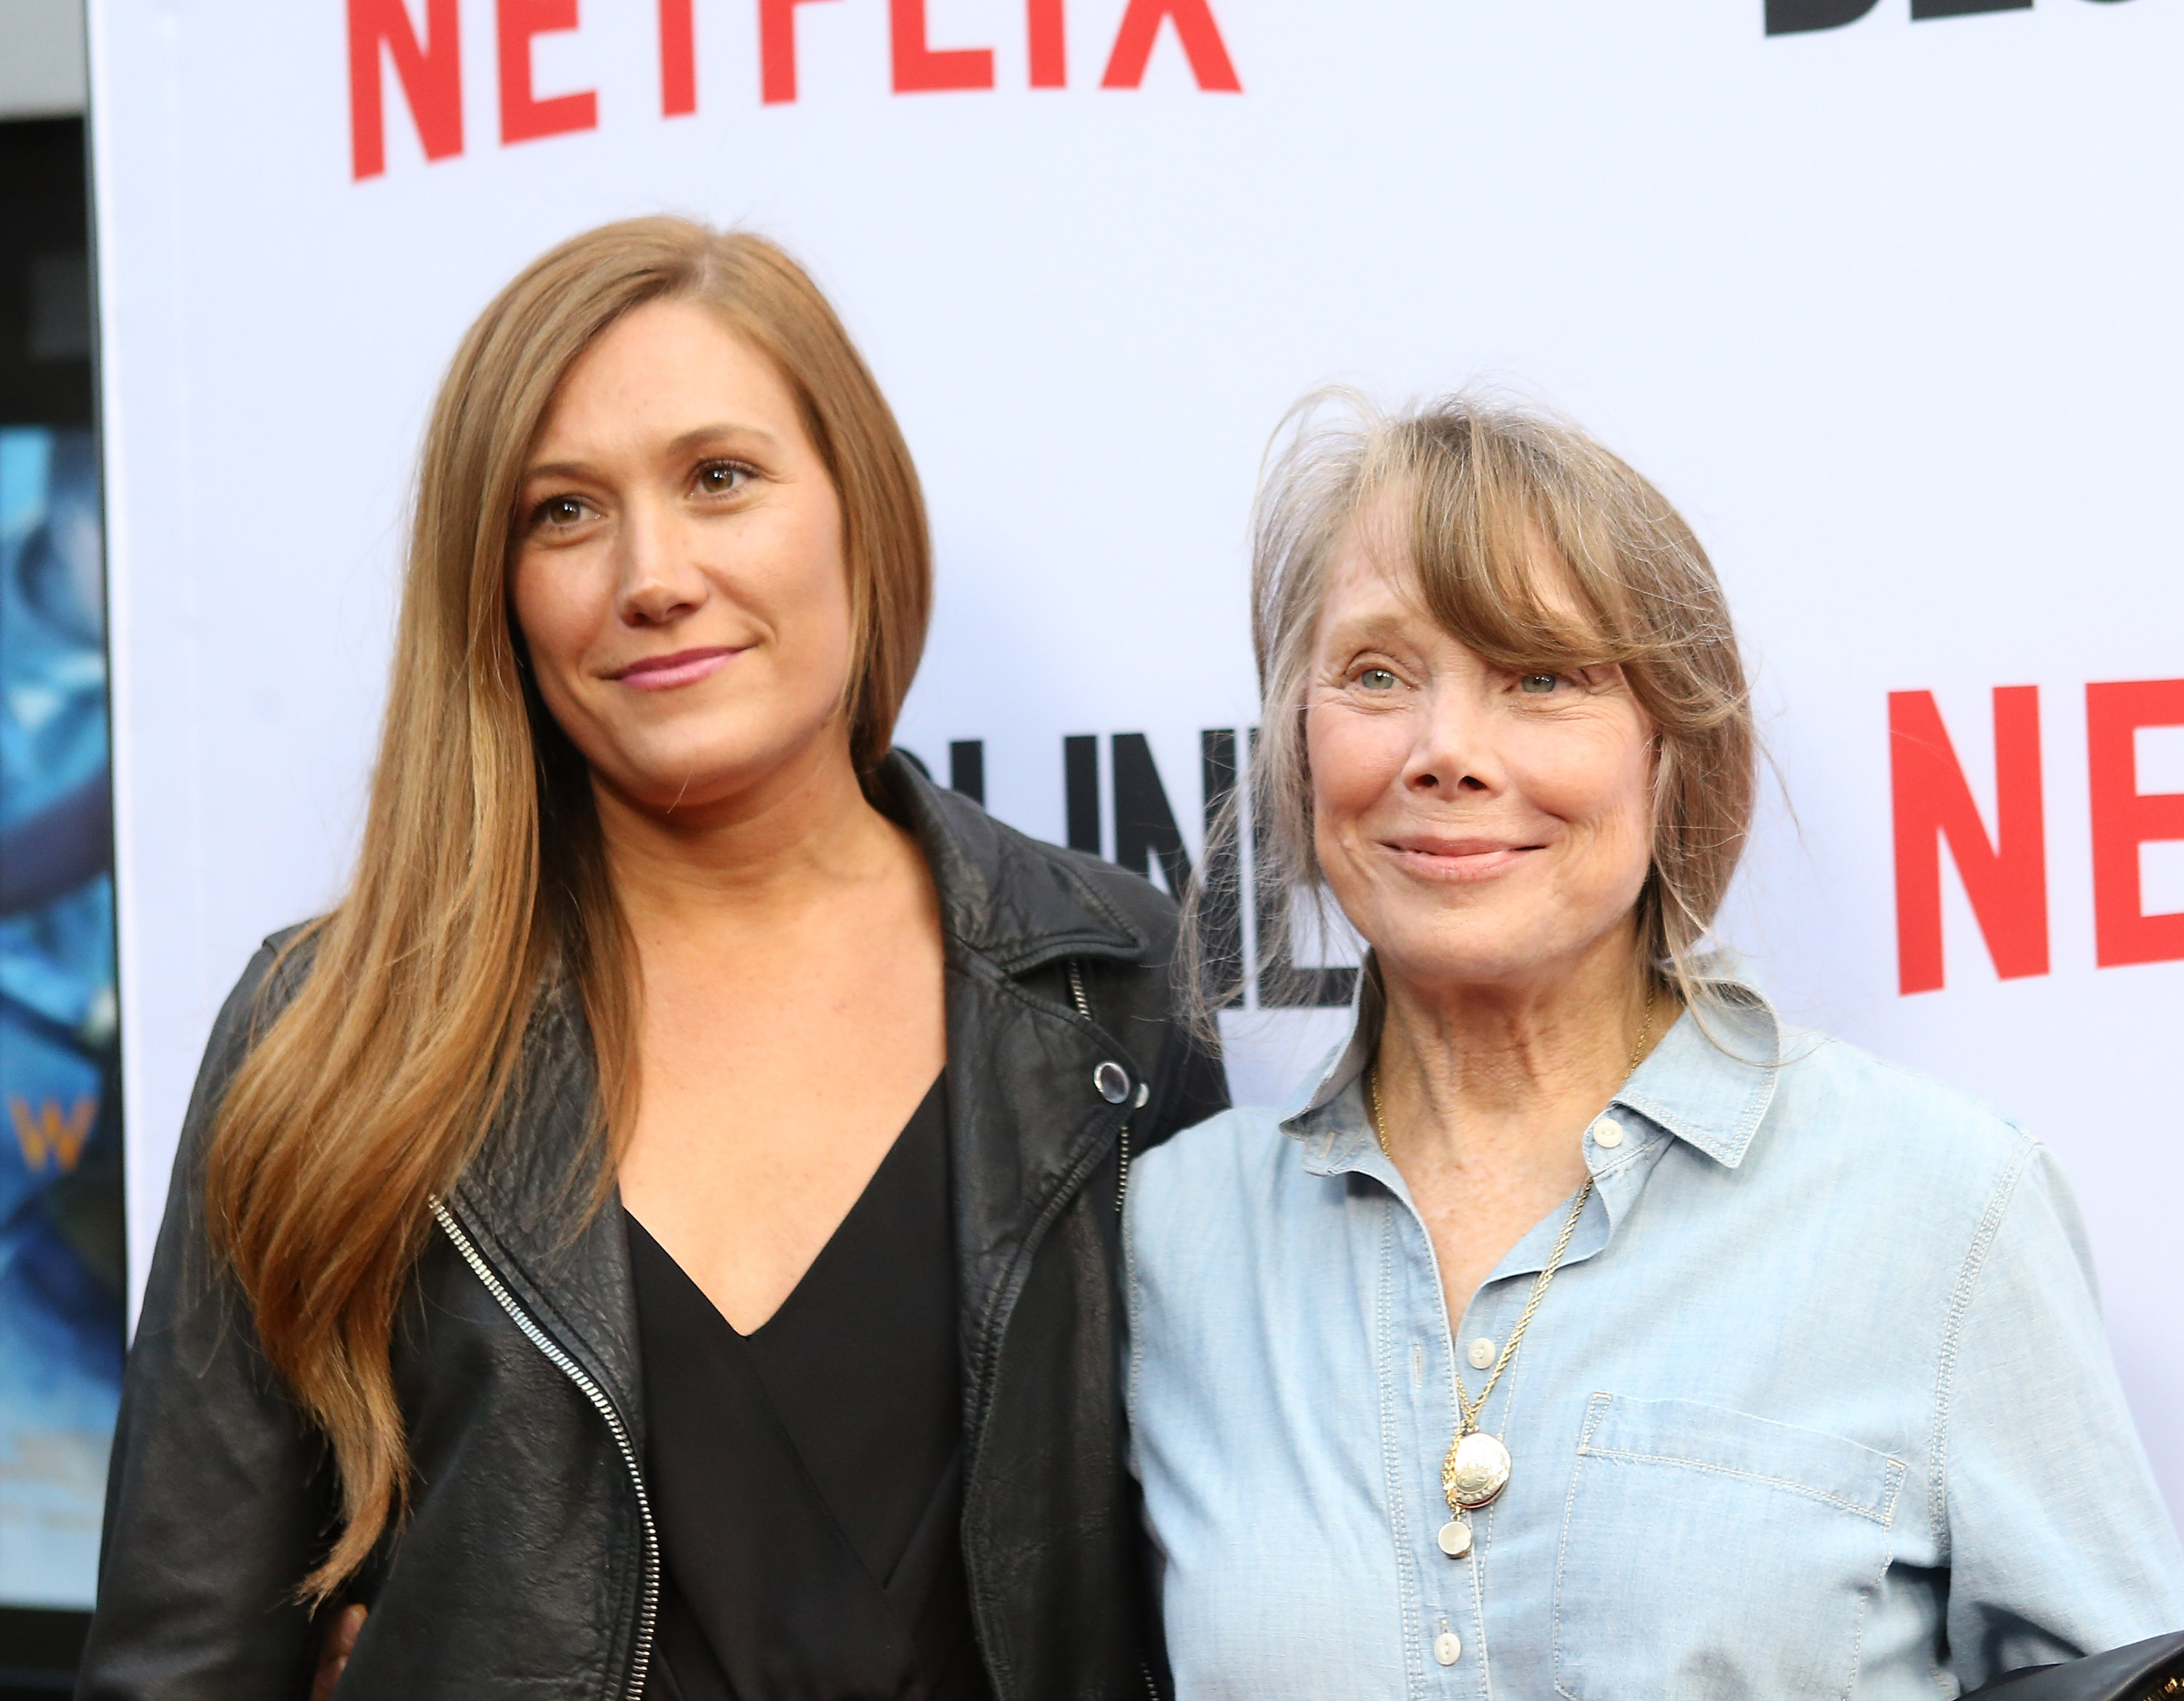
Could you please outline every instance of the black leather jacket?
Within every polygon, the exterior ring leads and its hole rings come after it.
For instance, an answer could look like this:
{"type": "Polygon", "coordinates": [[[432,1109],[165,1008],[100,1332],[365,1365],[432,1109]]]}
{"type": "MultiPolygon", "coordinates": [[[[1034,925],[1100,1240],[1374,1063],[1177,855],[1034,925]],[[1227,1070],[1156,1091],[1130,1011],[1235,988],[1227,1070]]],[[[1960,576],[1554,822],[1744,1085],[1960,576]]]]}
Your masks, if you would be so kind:
{"type": "MultiPolygon", "coordinates": [[[[893,757],[879,775],[889,808],[917,832],[935,876],[943,914],[967,1470],[962,1536],[978,1633],[999,1701],[1144,1698],[1157,1636],[1145,1613],[1136,1493],[1127,1471],[1117,1359],[1118,1201],[1128,1157],[1225,1103],[1219,1068],[1170,1020],[1173,905],[1134,875],[1026,839],[893,757]]],[[[641,1468],[645,1416],[626,1241],[615,1211],[589,1217],[568,1180],[583,1133],[593,1072],[579,1002],[565,991],[546,999],[526,1046],[525,1076],[485,1153],[442,1209],[399,1311],[393,1365],[415,1470],[410,1515],[355,1581],[371,1613],[338,1690],[344,1698],[637,1698],[648,1665],[659,1565],[641,1468]]],[[[247,1701],[306,1693],[320,1637],[293,1592],[327,1543],[337,1504],[326,1450],[265,1363],[240,1292],[209,1257],[202,1217],[201,1160],[209,1116],[242,1053],[272,949],[255,958],[220,1014],[191,1108],[126,1378],[109,1483],[98,1603],[77,1695],[103,1701],[247,1701]]]]}

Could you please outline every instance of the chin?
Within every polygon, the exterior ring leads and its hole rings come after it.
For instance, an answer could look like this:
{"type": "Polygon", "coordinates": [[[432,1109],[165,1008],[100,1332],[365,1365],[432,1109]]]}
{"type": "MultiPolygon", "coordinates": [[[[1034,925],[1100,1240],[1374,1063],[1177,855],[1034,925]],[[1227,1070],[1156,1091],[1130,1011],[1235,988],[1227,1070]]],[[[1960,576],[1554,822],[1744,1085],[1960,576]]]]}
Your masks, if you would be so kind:
{"type": "Polygon", "coordinates": [[[1583,952],[1581,944],[1553,929],[1539,926],[1540,917],[1497,916],[1488,905],[1468,911],[1443,908],[1426,915],[1381,916],[1376,949],[1387,967],[1415,981],[1446,985],[1489,985],[1523,980],[1583,952]]]}
{"type": "Polygon", "coordinates": [[[1417,950],[1405,950],[1399,945],[1379,953],[1385,969],[1418,985],[1446,987],[1497,985],[1521,980],[1538,972],[1551,959],[1549,953],[1474,947],[1461,949],[1437,948],[1429,945],[1417,950]]]}
{"type": "Polygon", "coordinates": [[[711,748],[684,753],[647,751],[642,762],[627,761],[614,781],[616,789],[638,807],[654,812],[701,807],[729,799],[760,781],[781,764],[777,757],[769,761],[764,754],[744,750],[727,752],[711,748]]]}

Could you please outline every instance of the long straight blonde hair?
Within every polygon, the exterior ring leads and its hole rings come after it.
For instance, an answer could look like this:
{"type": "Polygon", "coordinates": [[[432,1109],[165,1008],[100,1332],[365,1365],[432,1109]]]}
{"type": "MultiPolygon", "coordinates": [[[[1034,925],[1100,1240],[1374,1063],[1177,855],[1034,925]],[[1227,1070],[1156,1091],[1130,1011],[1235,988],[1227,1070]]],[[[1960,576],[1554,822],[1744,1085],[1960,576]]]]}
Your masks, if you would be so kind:
{"type": "Polygon", "coordinates": [[[806,273],[761,238],[657,217],[604,226],[556,247],[510,284],[471,326],[443,380],[423,447],[386,712],[355,874],[342,903],[290,946],[301,984],[284,1009],[270,1011],[220,1106],[206,1159],[207,1218],[214,1248],[240,1281],[268,1359],[330,1444],[340,1484],[343,1524],[302,1593],[322,1600],[358,1567],[404,1503],[408,1448],[389,1365],[393,1314],[428,1230],[428,1200],[453,1188],[515,1081],[526,1028],[549,980],[565,976],[581,992],[599,1066],[598,1127],[607,1159],[632,1099],[638,992],[626,928],[608,876],[587,770],[540,702],[510,610],[508,579],[515,503],[529,448],[571,365],[624,313],[657,299],[698,302],[771,359],[792,390],[842,507],[855,657],[844,708],[861,773],[882,759],[922,652],[930,605],[930,548],[920,485],[897,423],[844,329],[806,273]]]}

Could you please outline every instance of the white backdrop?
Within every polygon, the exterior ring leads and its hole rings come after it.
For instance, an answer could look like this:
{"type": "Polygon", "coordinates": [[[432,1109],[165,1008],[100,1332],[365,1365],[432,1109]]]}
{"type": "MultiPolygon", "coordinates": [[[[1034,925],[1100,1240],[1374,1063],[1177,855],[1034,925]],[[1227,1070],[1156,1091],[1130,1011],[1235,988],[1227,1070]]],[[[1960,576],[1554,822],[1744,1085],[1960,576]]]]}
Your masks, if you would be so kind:
{"type": "MultiPolygon", "coordinates": [[[[1282,410],[1307,387],[1341,379],[1394,401],[1484,379],[1566,409],[1663,485],[1714,552],[1752,649],[1783,789],[1726,928],[1790,1011],[1975,1092],[2050,1139],[2078,1184],[2101,1265],[2114,1343],[2173,1509],[2184,1509],[2184,1325],[2177,1309],[2184,961],[2096,967],[2085,687],[2184,675],[2184,592],[2176,516],[2184,329],[2174,301],[2184,202],[2184,8],[2061,0],[1915,21],[1898,0],[1832,30],[1766,35],[1761,0],[1209,0],[1196,75],[1170,21],[1138,86],[1108,58],[1132,0],[1066,0],[1067,86],[1032,88],[1030,40],[1064,0],[696,0],[692,114],[663,117],[661,11],[620,0],[411,1],[441,25],[411,99],[386,58],[383,169],[359,176],[343,8],[258,0],[92,0],[93,103],[111,518],[131,1254],[141,1280],[183,1104],[212,1012],[260,935],[327,904],[351,851],[386,662],[400,512],[428,397],[461,329],[506,276],[556,238],[605,219],[660,208],[751,224],[801,254],[838,302],[901,415],[932,496],[941,574],[939,618],[900,737],[944,776],[952,741],[983,739],[989,805],[1034,834],[1064,832],[1063,737],[1145,732],[1185,837],[1197,841],[1200,731],[1251,723],[1243,537],[1257,459],[1282,410]],[[2049,970],[2000,980],[1949,857],[1941,880],[1947,987],[1899,991],[1887,694],[1930,691],[1992,831],[1994,687],[2038,689],[2049,970]],[[990,47],[992,88],[894,92],[889,28],[922,10],[932,47],[990,47]],[[516,142],[526,62],[535,99],[594,92],[591,126],[516,142]],[[794,20],[797,98],[761,99],[760,14],[794,20]],[[452,80],[432,84],[460,16],[460,148],[452,80]],[[1242,88],[1228,92],[1206,47],[1210,27],[1242,88]]],[[[1275,1091],[1328,1017],[1249,1018],[1234,1070],[1240,1094],[1275,1091]]],[[[2147,914],[2184,911],[2184,841],[2135,849],[2147,914]]],[[[2184,792],[2184,725],[2137,733],[2138,792],[2184,792]]]]}

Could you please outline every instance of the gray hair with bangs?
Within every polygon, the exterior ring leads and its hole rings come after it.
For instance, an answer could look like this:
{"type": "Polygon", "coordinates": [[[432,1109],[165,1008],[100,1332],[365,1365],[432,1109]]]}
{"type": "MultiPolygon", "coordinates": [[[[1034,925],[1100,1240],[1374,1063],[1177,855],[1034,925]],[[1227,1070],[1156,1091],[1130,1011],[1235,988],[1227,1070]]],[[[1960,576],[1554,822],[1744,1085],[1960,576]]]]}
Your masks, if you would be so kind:
{"type": "MultiPolygon", "coordinates": [[[[1440,627],[1492,664],[1519,670],[1616,664],[1652,725],[1655,748],[1652,863],[1635,909],[1641,955],[1658,984],[1695,1008],[1715,999],[1700,953],[1747,842],[1755,802],[1758,748],[1743,663],[1721,585],[1692,530],[1652,485],[1574,425],[1543,411],[1463,392],[1394,415],[1352,392],[1329,390],[1302,401],[1278,432],[1254,511],[1252,618],[1262,713],[1249,773],[1262,1003],[1290,1003],[1292,914],[1299,897],[1324,910],[1329,897],[1315,851],[1313,795],[1304,732],[1305,699],[1331,559],[1348,526],[1368,504],[1391,500],[1419,599],[1440,627]],[[1552,578],[1539,569],[1542,544],[1567,571],[1552,578]]],[[[1190,893],[1178,968],[1201,1027],[1210,1031],[1218,1007],[1237,1003],[1243,965],[1234,959],[1236,893],[1206,885],[1190,893]]],[[[1214,826],[1205,867],[1236,869],[1241,798],[1234,794],[1214,826]]]]}

